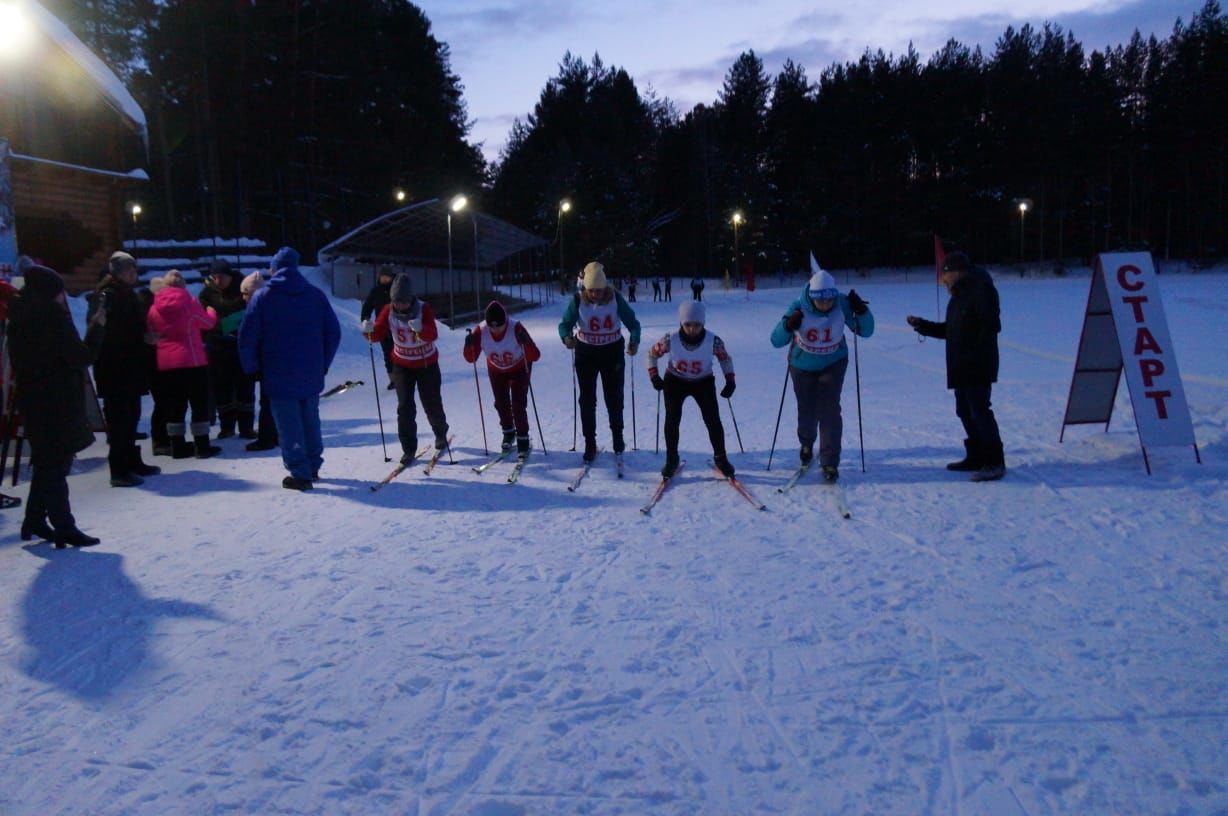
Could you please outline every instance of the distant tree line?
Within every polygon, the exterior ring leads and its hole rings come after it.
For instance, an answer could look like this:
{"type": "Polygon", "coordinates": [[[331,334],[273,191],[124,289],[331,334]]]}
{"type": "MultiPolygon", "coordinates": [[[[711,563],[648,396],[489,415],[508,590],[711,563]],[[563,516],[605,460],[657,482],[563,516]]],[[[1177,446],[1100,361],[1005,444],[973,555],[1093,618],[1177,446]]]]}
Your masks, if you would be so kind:
{"type": "Polygon", "coordinates": [[[463,191],[475,193],[480,207],[551,239],[571,270],[596,257],[623,271],[720,274],[734,264],[733,212],[742,212],[737,254],[761,273],[805,267],[810,250],[828,267],[927,264],[934,233],[988,263],[1082,260],[1109,248],[1149,249],[1159,256],[1210,260],[1228,255],[1228,22],[1217,0],[1208,0],[1187,24],[1179,20],[1166,40],[1135,34],[1128,43],[1088,54],[1072,34],[1052,24],[1005,29],[989,56],[953,40],[929,58],[867,51],[858,61],[827,66],[815,82],[793,61],[772,78],[753,51],[741,54],[729,69],[717,100],[680,114],[669,101],[641,91],[622,68],[566,54],[531,113],[516,123],[497,165],[488,168],[469,139],[463,88],[425,15],[408,0],[43,0],[125,78],[149,117],[151,189],[143,229],[168,238],[232,233],[294,243],[309,251],[394,206],[395,188],[416,200],[463,191]],[[574,208],[560,216],[563,198],[574,208]]]}
{"type": "Polygon", "coordinates": [[[737,255],[761,273],[806,267],[810,250],[826,265],[857,268],[931,262],[934,233],[986,262],[1080,261],[1108,248],[1148,249],[1160,256],[1211,259],[1228,254],[1226,163],[1228,159],[1228,23],[1217,1],[1209,0],[1187,25],[1178,20],[1167,41],[1135,34],[1128,44],[1090,53],[1058,25],[1006,29],[989,57],[952,39],[926,62],[912,49],[900,56],[867,51],[858,61],[830,66],[812,83],[801,65],[788,61],[773,79],[753,52],[742,53],[729,70],[717,101],[680,116],[666,102],[638,93],[624,70],[567,55],[530,116],[516,124],[493,178],[492,203],[502,215],[552,237],[561,231],[568,257],[578,261],[594,256],[678,274],[720,274],[734,265],[733,213],[742,213],[737,255]],[[575,206],[560,219],[557,203],[565,197],[575,206]]]}

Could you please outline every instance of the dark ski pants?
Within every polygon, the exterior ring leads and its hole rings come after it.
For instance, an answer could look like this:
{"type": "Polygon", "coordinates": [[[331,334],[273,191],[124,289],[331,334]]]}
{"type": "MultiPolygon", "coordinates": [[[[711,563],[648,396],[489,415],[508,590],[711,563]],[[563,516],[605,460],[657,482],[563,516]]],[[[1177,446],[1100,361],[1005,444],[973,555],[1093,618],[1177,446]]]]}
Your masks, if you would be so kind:
{"type": "Polygon", "coordinates": [[[488,367],[489,380],[494,396],[494,405],[500,421],[500,428],[505,430],[514,428],[518,436],[525,437],[529,436],[530,431],[527,413],[527,403],[530,378],[528,370],[524,367],[508,372],[499,371],[488,367]]]}
{"type": "Polygon", "coordinates": [[[391,382],[393,370],[396,364],[392,361],[392,353],[394,345],[393,336],[390,334],[382,338],[380,342],[385,368],[391,382]]]}
{"type": "Polygon", "coordinates": [[[323,445],[319,409],[319,396],[300,399],[290,398],[286,399],[270,398],[270,407],[277,429],[283,463],[290,475],[301,480],[310,480],[318,474],[323,462],[323,445]]]}
{"type": "Polygon", "coordinates": [[[209,371],[212,388],[212,394],[220,425],[233,429],[237,422],[248,430],[252,427],[255,411],[255,397],[254,380],[243,373],[240,365],[237,340],[223,339],[211,344],[208,349],[209,371]]]}
{"type": "Polygon", "coordinates": [[[714,456],[723,456],[726,452],[724,431],[720,416],[714,375],[697,380],[688,380],[667,374],[664,378],[665,425],[664,430],[667,455],[676,455],[678,451],[680,428],[684,403],[687,397],[693,397],[698,406],[707,429],[714,456]]]}
{"type": "Polygon", "coordinates": [[[39,523],[46,519],[55,530],[62,532],[75,529],[75,520],[70,509],[67,479],[73,459],[72,454],[49,457],[41,457],[35,449],[32,453],[32,473],[28,495],[25,506],[25,518],[27,522],[39,523]]]}
{"type": "Polygon", "coordinates": [[[209,378],[207,365],[188,368],[167,369],[159,372],[165,392],[166,412],[166,426],[169,437],[187,437],[189,428],[185,421],[189,405],[191,409],[191,435],[196,438],[208,437],[211,424],[209,378]]]}
{"type": "Polygon", "coordinates": [[[412,457],[417,452],[418,436],[414,395],[416,389],[428,422],[438,442],[446,440],[449,428],[441,399],[441,374],[439,366],[436,362],[420,368],[411,368],[393,364],[392,378],[398,398],[398,435],[403,453],[412,457]]]}
{"type": "Polygon", "coordinates": [[[702,287],[692,287],[693,297],[693,301],[702,301],[702,287]]]}
{"type": "Polygon", "coordinates": [[[103,411],[107,426],[107,436],[109,444],[108,461],[112,478],[129,473],[140,457],[139,451],[136,447],[136,433],[141,411],[141,394],[126,394],[105,397],[103,401],[103,411]]]}
{"type": "Polygon", "coordinates": [[[818,465],[823,466],[839,466],[842,447],[842,427],[841,394],[849,359],[845,358],[821,371],[806,371],[790,366],[798,413],[797,437],[801,446],[812,446],[818,440],[818,465]]]}
{"type": "Polygon", "coordinates": [[[596,400],[597,380],[600,375],[604,400],[616,452],[622,452],[624,371],[624,340],[600,346],[578,342],[576,346],[575,367],[579,390],[578,403],[583,434],[586,440],[596,436],[596,400]]]}
{"type": "Polygon", "coordinates": [[[653,302],[661,301],[662,295],[661,287],[659,282],[652,282],[653,292],[653,302]]]}
{"type": "Polygon", "coordinates": [[[991,405],[991,385],[959,386],[954,389],[957,415],[963,426],[971,449],[983,465],[1004,465],[1004,458],[999,430],[991,405]]]}
{"type": "Polygon", "coordinates": [[[150,417],[150,438],[152,446],[166,446],[170,444],[170,440],[166,427],[167,396],[161,373],[155,369],[150,373],[150,391],[153,406],[150,417]]]}

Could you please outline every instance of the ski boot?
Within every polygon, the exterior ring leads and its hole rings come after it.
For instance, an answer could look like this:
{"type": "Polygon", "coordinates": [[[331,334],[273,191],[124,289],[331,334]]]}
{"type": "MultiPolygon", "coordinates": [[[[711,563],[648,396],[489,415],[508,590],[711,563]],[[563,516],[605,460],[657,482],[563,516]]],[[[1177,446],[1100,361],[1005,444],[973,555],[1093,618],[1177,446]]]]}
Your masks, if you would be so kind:
{"type": "Polygon", "coordinates": [[[516,431],[513,429],[502,429],[502,451],[506,452],[510,452],[517,443],[516,431]]]}
{"type": "Polygon", "coordinates": [[[516,447],[518,458],[523,459],[528,457],[530,449],[530,436],[517,436],[515,439],[516,447]]]}
{"type": "Polygon", "coordinates": [[[732,464],[724,453],[714,455],[713,464],[727,479],[733,479],[735,476],[735,470],[732,464]]]}
{"type": "Polygon", "coordinates": [[[677,452],[668,452],[665,463],[661,470],[661,474],[663,478],[671,478],[676,472],[680,464],[680,459],[677,452]]]}
{"type": "Polygon", "coordinates": [[[839,477],[837,466],[834,465],[823,465],[821,468],[823,480],[827,483],[836,483],[839,477]]]}
{"type": "Polygon", "coordinates": [[[807,465],[813,460],[813,448],[811,444],[803,444],[800,448],[799,455],[800,461],[802,465],[807,465]]]}
{"type": "Polygon", "coordinates": [[[586,463],[590,463],[596,458],[598,451],[597,445],[595,437],[586,437],[584,446],[583,461],[586,463]]]}

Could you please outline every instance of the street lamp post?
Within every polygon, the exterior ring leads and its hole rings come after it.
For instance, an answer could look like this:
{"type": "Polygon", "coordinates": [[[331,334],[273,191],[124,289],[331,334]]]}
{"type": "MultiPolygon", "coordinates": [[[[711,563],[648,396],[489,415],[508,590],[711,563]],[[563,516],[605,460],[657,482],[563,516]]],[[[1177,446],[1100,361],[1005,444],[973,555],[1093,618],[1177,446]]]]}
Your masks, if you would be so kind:
{"type": "Polygon", "coordinates": [[[739,226],[744,222],[744,217],[740,211],[735,211],[731,217],[731,221],[733,225],[735,245],[734,246],[734,277],[735,281],[740,280],[740,271],[739,234],[739,226]]]}
{"type": "Polygon", "coordinates": [[[557,228],[559,237],[560,255],[561,295],[567,295],[568,275],[566,269],[564,257],[564,238],[562,230],[562,216],[570,211],[571,205],[570,200],[564,199],[560,201],[558,209],[557,228]]]}
{"type": "Polygon", "coordinates": [[[449,318],[453,327],[456,323],[455,300],[455,279],[453,267],[452,238],[452,213],[462,211],[468,203],[464,195],[457,195],[450,200],[447,216],[448,256],[449,284],[449,318]]]}
{"type": "Polygon", "coordinates": [[[1019,257],[1021,264],[1024,259],[1025,223],[1026,218],[1026,214],[1032,205],[1032,200],[1027,198],[1016,199],[1016,202],[1020,217],[1020,251],[1019,257]]]}
{"type": "Polygon", "coordinates": [[[144,210],[138,202],[130,202],[128,207],[132,220],[132,238],[135,247],[135,242],[138,236],[138,219],[144,210]]]}

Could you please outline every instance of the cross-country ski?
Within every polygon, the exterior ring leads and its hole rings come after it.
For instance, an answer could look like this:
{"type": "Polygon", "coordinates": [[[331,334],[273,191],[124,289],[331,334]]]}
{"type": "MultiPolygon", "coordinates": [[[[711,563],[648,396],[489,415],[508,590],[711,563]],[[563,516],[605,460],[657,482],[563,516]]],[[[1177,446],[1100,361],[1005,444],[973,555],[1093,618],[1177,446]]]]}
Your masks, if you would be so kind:
{"type": "Polygon", "coordinates": [[[640,512],[646,515],[650,514],[652,510],[661,499],[665,492],[685,466],[687,460],[680,460],[672,475],[670,476],[662,476],[648,502],[640,508],[640,512]]]}
{"type": "Polygon", "coordinates": [[[731,486],[744,498],[759,510],[763,511],[767,511],[767,506],[755,497],[736,476],[727,476],[713,461],[709,461],[709,465],[713,468],[718,478],[731,486]]]}
{"type": "MultiPolygon", "coordinates": [[[[568,492],[575,492],[591,471],[592,461],[585,461],[582,465],[577,474],[567,486],[568,492]]],[[[596,455],[600,455],[601,449],[599,448],[596,455]]]]}
{"type": "Polygon", "coordinates": [[[429,459],[426,463],[423,470],[424,475],[430,475],[441,459],[442,456],[450,450],[454,437],[449,435],[446,443],[442,448],[436,447],[429,459]]]}

